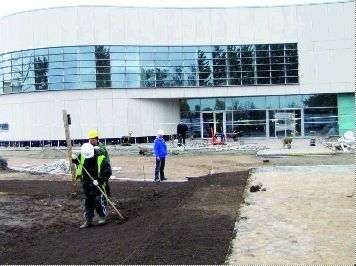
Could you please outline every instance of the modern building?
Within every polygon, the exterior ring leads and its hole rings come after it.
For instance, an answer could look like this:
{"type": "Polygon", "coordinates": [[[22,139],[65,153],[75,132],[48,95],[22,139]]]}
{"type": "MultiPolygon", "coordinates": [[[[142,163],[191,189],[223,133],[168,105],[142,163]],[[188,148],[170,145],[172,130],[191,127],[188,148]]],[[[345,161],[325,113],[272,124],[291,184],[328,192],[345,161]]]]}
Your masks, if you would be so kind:
{"type": "Polygon", "coordinates": [[[34,146],[40,143],[59,145],[65,138],[62,115],[62,110],[67,110],[71,117],[70,133],[73,140],[87,139],[87,131],[97,128],[101,138],[114,143],[131,132],[134,139],[139,142],[151,139],[159,128],[170,134],[175,134],[177,124],[181,119],[188,124],[189,134],[197,138],[208,138],[213,133],[224,133],[230,136],[238,132],[243,137],[257,137],[270,138],[286,136],[306,137],[313,135],[341,135],[346,131],[355,129],[355,45],[354,27],[355,13],[354,0],[334,3],[262,7],[196,8],[164,8],[97,6],[62,7],[36,10],[0,17],[0,142],[34,146]]]}

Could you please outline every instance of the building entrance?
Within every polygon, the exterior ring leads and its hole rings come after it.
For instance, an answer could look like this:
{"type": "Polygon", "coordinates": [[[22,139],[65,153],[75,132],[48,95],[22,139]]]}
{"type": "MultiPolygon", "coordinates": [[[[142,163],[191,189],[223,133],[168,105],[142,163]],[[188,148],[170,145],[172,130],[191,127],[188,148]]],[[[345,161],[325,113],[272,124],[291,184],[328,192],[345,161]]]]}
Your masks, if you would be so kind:
{"type": "Polygon", "coordinates": [[[201,134],[202,138],[211,138],[212,136],[212,131],[215,133],[223,133],[225,134],[226,123],[225,112],[215,111],[211,112],[202,112],[201,115],[201,134]]]}
{"type": "Polygon", "coordinates": [[[284,110],[270,110],[269,113],[270,120],[269,125],[269,137],[289,137],[300,136],[302,131],[301,114],[301,109],[288,109],[284,110]]]}

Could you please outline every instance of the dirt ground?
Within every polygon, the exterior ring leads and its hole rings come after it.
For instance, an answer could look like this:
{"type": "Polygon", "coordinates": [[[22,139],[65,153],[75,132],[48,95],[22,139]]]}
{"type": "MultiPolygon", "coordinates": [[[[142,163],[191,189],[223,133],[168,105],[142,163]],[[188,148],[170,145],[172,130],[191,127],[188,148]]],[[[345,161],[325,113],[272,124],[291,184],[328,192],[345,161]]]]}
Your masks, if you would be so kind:
{"type": "MultiPolygon", "coordinates": [[[[111,181],[112,194],[117,206],[128,220],[120,225],[118,216],[111,212],[107,225],[83,230],[78,229],[83,220],[83,196],[80,189],[76,197],[70,197],[71,187],[70,176],[52,175],[38,175],[8,171],[0,171],[0,237],[4,240],[0,250],[0,264],[223,264],[229,251],[231,240],[234,236],[234,227],[240,206],[244,200],[244,193],[250,170],[266,163],[253,152],[231,152],[211,153],[189,152],[171,156],[167,159],[166,174],[170,181],[183,181],[188,176],[200,177],[191,179],[187,182],[167,182],[159,183],[147,182],[153,179],[154,159],[149,156],[141,156],[133,152],[110,151],[112,165],[123,169],[114,173],[116,178],[111,181]],[[141,181],[123,181],[119,178],[135,178],[141,181]]],[[[44,150],[12,151],[4,150],[0,155],[8,160],[9,165],[43,164],[67,157],[64,150],[44,150]]],[[[354,164],[354,154],[337,154],[332,156],[298,156],[269,159],[268,166],[287,165],[354,164]]]]}

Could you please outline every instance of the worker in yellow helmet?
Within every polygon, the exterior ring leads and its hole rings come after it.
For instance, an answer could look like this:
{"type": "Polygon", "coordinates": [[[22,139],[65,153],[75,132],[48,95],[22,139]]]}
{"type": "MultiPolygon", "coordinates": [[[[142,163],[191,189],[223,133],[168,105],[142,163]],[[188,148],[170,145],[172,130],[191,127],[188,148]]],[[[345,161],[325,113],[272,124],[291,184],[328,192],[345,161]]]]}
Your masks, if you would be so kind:
{"type": "MultiPolygon", "coordinates": [[[[106,148],[104,144],[100,142],[99,141],[98,131],[96,130],[90,130],[88,133],[89,143],[94,146],[94,149],[98,151],[101,155],[105,156],[105,157],[108,161],[110,164],[110,159],[106,148]]],[[[108,180],[107,180],[104,186],[107,196],[110,197],[111,193],[110,194],[110,189],[108,180]]]]}

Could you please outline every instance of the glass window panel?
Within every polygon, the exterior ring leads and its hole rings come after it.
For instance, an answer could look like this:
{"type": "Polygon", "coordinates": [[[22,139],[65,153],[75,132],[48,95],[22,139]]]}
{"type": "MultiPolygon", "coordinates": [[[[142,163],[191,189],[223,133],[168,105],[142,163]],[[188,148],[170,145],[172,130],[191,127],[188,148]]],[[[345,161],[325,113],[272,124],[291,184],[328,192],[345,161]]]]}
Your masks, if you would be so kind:
{"type": "Polygon", "coordinates": [[[285,84],[285,78],[283,77],[272,77],[271,82],[272,80],[272,84],[285,84]]]}
{"type": "Polygon", "coordinates": [[[139,47],[137,46],[126,46],[126,52],[129,53],[138,53],[139,51],[139,47]]]}
{"type": "Polygon", "coordinates": [[[63,83],[50,83],[48,86],[49,90],[63,90],[63,83]]]}
{"type": "Polygon", "coordinates": [[[110,56],[111,60],[115,60],[124,61],[125,59],[126,54],[124,53],[111,53],[110,56]]]}
{"type": "Polygon", "coordinates": [[[179,46],[170,46],[169,48],[169,52],[172,53],[181,53],[183,49],[183,47],[179,46]]]}
{"type": "Polygon", "coordinates": [[[96,81],[96,75],[92,73],[93,74],[86,74],[80,75],[80,81],[82,82],[86,82],[90,81],[92,82],[96,81]]]}
{"type": "Polygon", "coordinates": [[[155,47],[153,46],[143,46],[139,47],[139,49],[140,53],[151,53],[153,54],[155,50],[155,47]]]}
{"type": "Polygon", "coordinates": [[[284,68],[284,64],[272,64],[271,66],[271,70],[283,70],[284,68]]]}
{"type": "Polygon", "coordinates": [[[49,79],[49,81],[47,82],[52,83],[62,83],[64,79],[63,80],[63,76],[50,76],[49,79]]]}
{"type": "Polygon", "coordinates": [[[114,67],[124,67],[125,65],[125,61],[123,60],[111,60],[111,66],[114,67]]]}
{"type": "Polygon", "coordinates": [[[67,68],[63,69],[64,76],[65,75],[67,75],[78,74],[78,70],[80,69],[77,68],[67,68]]]}
{"type": "Polygon", "coordinates": [[[285,44],[285,49],[297,49],[297,44],[296,43],[293,43],[289,44],[285,44]]]}
{"type": "MultiPolygon", "coordinates": [[[[78,50],[78,53],[95,53],[95,46],[79,46],[77,50],[78,50]]],[[[74,52],[76,52],[75,49],[74,52]]]]}
{"type": "Polygon", "coordinates": [[[63,61],[63,54],[50,54],[49,57],[48,56],[50,62],[59,61],[63,61]]]}
{"type": "Polygon", "coordinates": [[[49,69],[48,73],[50,77],[51,76],[54,76],[63,75],[63,69],[49,69]]]}
{"type": "Polygon", "coordinates": [[[64,53],[77,53],[77,47],[64,47],[63,50],[64,53]]]}
{"type": "Polygon", "coordinates": [[[80,83],[64,83],[64,89],[76,89],[80,88],[80,83]]]}
{"type": "Polygon", "coordinates": [[[257,80],[257,84],[266,85],[271,83],[271,81],[269,77],[258,77],[257,80]]]}
{"type": "Polygon", "coordinates": [[[126,49],[126,47],[124,46],[110,46],[110,49],[111,53],[125,53],[126,49]]]}
{"type": "Polygon", "coordinates": [[[125,81],[125,75],[124,73],[122,74],[112,74],[111,77],[112,81],[125,81]]]}
{"type": "Polygon", "coordinates": [[[111,73],[125,73],[125,69],[127,69],[123,66],[121,67],[111,67],[111,73]]]}
{"type": "Polygon", "coordinates": [[[84,75],[87,74],[94,74],[96,73],[96,69],[94,68],[81,68],[80,67],[79,72],[82,76],[83,73],[84,75]]]}
{"type": "Polygon", "coordinates": [[[168,52],[168,48],[169,50],[168,46],[156,46],[155,48],[155,52],[168,52]]]}
{"type": "Polygon", "coordinates": [[[86,61],[89,60],[94,61],[95,59],[95,53],[80,53],[77,55],[77,59],[80,60],[86,61]]]}
{"type": "Polygon", "coordinates": [[[49,69],[62,68],[63,68],[63,62],[49,62],[49,69]]]}
{"type": "Polygon", "coordinates": [[[286,83],[292,83],[290,84],[295,83],[299,83],[299,78],[297,77],[287,77],[286,79],[286,83]]]}
{"type": "Polygon", "coordinates": [[[296,57],[285,57],[285,62],[288,63],[297,64],[298,62],[298,58],[296,57]]]}
{"type": "Polygon", "coordinates": [[[196,60],[198,58],[198,54],[197,52],[191,53],[186,53],[188,52],[184,53],[183,54],[184,59],[192,60],[196,60]]]}
{"type": "Polygon", "coordinates": [[[258,45],[255,45],[256,49],[256,51],[268,51],[269,49],[269,45],[267,44],[262,44],[258,45]]]}
{"type": "Polygon", "coordinates": [[[169,54],[167,53],[155,53],[155,60],[168,60],[169,58],[169,54]]]}
{"type": "Polygon", "coordinates": [[[153,52],[151,53],[140,53],[140,61],[145,60],[149,60],[153,61],[154,59],[154,54],[153,52]]]}
{"type": "Polygon", "coordinates": [[[135,66],[139,67],[140,66],[140,62],[138,60],[136,61],[126,61],[126,66],[135,66]]]}
{"type": "Polygon", "coordinates": [[[198,62],[196,61],[198,60],[184,60],[184,66],[191,66],[189,67],[193,66],[196,66],[198,62]]]}
{"type": "Polygon", "coordinates": [[[168,67],[169,65],[169,61],[163,60],[157,60],[153,63],[156,63],[154,64],[155,66],[168,67]]]}
{"type": "Polygon", "coordinates": [[[141,72],[139,67],[126,67],[126,72],[129,73],[140,73],[141,72]]]}
{"type": "MultiPolygon", "coordinates": [[[[72,64],[73,66],[77,66],[78,63],[78,66],[86,68],[95,68],[96,66],[96,61],[71,61],[73,62],[72,64]]],[[[70,63],[66,63],[66,65],[70,65],[70,63]]]]}
{"type": "Polygon", "coordinates": [[[63,67],[66,68],[73,68],[78,67],[78,61],[66,61],[64,62],[63,63],[63,67]]]}
{"type": "Polygon", "coordinates": [[[64,60],[67,61],[73,61],[77,60],[77,54],[64,54],[64,60]]]}
{"type": "Polygon", "coordinates": [[[64,76],[64,82],[75,82],[79,81],[79,76],[77,75],[68,75],[68,74],[64,76]]]}
{"type": "Polygon", "coordinates": [[[182,60],[171,60],[170,62],[170,66],[179,66],[180,67],[184,65],[184,61],[182,60]]]}
{"type": "Polygon", "coordinates": [[[148,67],[147,66],[153,67],[155,64],[155,63],[152,59],[151,61],[140,61],[140,65],[144,67],[148,67]]]}
{"type": "Polygon", "coordinates": [[[183,58],[183,54],[181,53],[170,53],[169,56],[169,58],[171,61],[176,60],[182,60],[183,58]]]}
{"type": "Polygon", "coordinates": [[[113,79],[112,83],[112,87],[115,88],[126,88],[126,82],[124,81],[114,81],[113,79]]]}
{"type": "Polygon", "coordinates": [[[337,95],[335,94],[317,94],[315,95],[303,95],[303,100],[304,106],[309,107],[336,107],[337,105],[337,95]]]}
{"type": "Polygon", "coordinates": [[[92,82],[88,81],[89,82],[81,82],[80,84],[80,88],[88,89],[91,88],[96,88],[96,82],[92,82]]]}
{"type": "Polygon", "coordinates": [[[36,57],[41,56],[47,56],[48,54],[48,49],[36,49],[35,51],[35,55],[36,57]]]}
{"type": "Polygon", "coordinates": [[[280,50],[282,50],[283,52],[284,48],[284,44],[270,44],[270,49],[275,51],[280,50]]]}
{"type": "Polygon", "coordinates": [[[278,50],[276,51],[271,51],[271,57],[283,57],[284,55],[284,51],[282,50],[278,50]]]}

